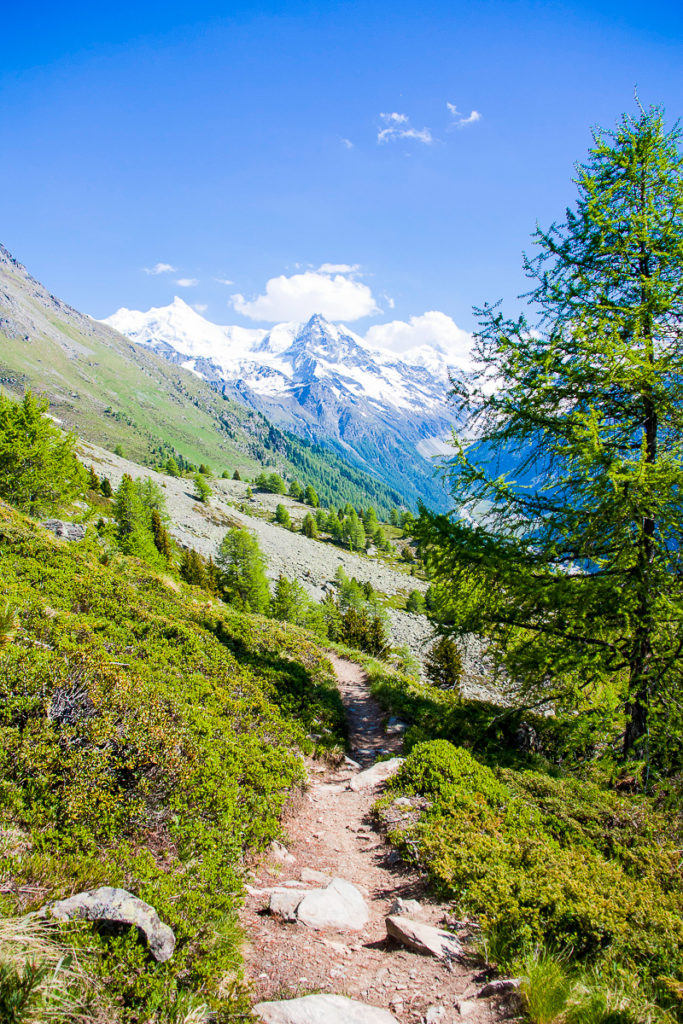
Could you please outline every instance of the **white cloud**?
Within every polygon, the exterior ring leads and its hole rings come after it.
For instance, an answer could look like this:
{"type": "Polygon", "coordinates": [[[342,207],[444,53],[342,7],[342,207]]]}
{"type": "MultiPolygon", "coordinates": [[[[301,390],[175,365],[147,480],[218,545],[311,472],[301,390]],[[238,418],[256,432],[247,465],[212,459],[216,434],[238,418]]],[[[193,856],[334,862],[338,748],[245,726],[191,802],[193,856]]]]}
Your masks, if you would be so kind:
{"type": "Polygon", "coordinates": [[[419,316],[413,316],[407,321],[397,320],[370,327],[365,336],[365,340],[369,345],[399,354],[403,354],[411,350],[425,346],[439,351],[446,357],[449,364],[463,369],[471,365],[470,354],[472,344],[472,337],[470,333],[458,327],[451,317],[439,311],[429,311],[419,316]]]}
{"type": "Polygon", "coordinates": [[[453,119],[450,127],[461,128],[473,124],[481,120],[482,116],[480,112],[474,109],[466,116],[462,115],[455,104],[448,102],[446,105],[453,119]]]}
{"type": "Polygon", "coordinates": [[[175,282],[178,286],[183,287],[193,287],[199,284],[198,279],[194,278],[180,278],[175,282]]]}
{"type": "Polygon", "coordinates": [[[218,283],[228,286],[234,285],[234,281],[229,279],[218,278],[214,278],[214,280],[218,283]]]}
{"type": "Polygon", "coordinates": [[[161,262],[157,262],[153,267],[149,268],[146,267],[142,269],[146,274],[155,275],[166,273],[172,273],[176,272],[176,268],[170,264],[161,262]]]}
{"type": "Polygon", "coordinates": [[[203,313],[207,311],[208,307],[206,304],[198,303],[193,305],[193,309],[199,313],[203,313]]]}
{"type": "Polygon", "coordinates": [[[345,148],[350,150],[354,148],[354,145],[352,141],[347,138],[342,137],[341,140],[342,144],[345,148]]]}
{"type": "Polygon", "coordinates": [[[360,268],[359,264],[352,265],[346,264],[323,263],[318,269],[316,273],[331,274],[355,274],[359,272],[360,268]]]}
{"type": "Polygon", "coordinates": [[[369,287],[361,282],[345,276],[350,270],[341,273],[331,269],[338,265],[324,264],[318,271],[311,270],[289,276],[282,275],[270,279],[266,284],[265,293],[249,301],[241,293],[231,296],[233,306],[237,312],[253,320],[274,322],[306,320],[316,312],[333,321],[351,321],[380,312],[369,287]]]}
{"type": "Polygon", "coordinates": [[[430,128],[416,129],[411,126],[407,115],[395,112],[381,113],[380,118],[384,125],[377,133],[377,143],[384,143],[404,139],[411,139],[419,141],[425,144],[431,144],[433,140],[430,128]]]}

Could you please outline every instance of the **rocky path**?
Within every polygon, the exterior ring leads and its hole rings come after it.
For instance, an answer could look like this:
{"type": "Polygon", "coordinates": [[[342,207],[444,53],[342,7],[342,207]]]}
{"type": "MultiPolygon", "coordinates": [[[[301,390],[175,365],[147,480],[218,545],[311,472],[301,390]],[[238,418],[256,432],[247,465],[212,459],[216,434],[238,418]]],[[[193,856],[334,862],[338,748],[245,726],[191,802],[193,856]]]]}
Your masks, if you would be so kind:
{"type": "MultiPolygon", "coordinates": [[[[382,711],[369,693],[363,669],[343,659],[332,658],[349,719],[351,751],[357,764],[347,760],[340,769],[331,769],[318,762],[309,762],[309,787],[292,809],[287,824],[288,848],[276,846],[254,872],[241,921],[250,940],[245,951],[246,974],[252,984],[255,1002],[294,1000],[313,992],[348,997],[389,1014],[348,1004],[290,1003],[256,1011],[267,1024],[286,1024],[301,1020],[312,1024],[395,1020],[404,1024],[448,1024],[458,1021],[485,1024],[509,1015],[498,997],[477,997],[484,983],[479,968],[465,957],[444,961],[415,952],[387,935],[386,915],[399,913],[401,921],[407,922],[406,911],[415,922],[439,927],[448,909],[429,898],[423,877],[402,864],[374,826],[371,810],[380,790],[363,784],[369,780],[360,769],[373,763],[380,752],[396,753],[400,746],[400,734],[387,735],[382,728],[382,711]],[[352,927],[344,927],[341,919],[324,924],[325,913],[334,915],[349,895],[352,927]],[[342,883],[325,889],[333,878],[350,881],[364,898],[359,901],[342,883]]],[[[457,937],[466,944],[469,932],[463,928],[457,937]]]]}

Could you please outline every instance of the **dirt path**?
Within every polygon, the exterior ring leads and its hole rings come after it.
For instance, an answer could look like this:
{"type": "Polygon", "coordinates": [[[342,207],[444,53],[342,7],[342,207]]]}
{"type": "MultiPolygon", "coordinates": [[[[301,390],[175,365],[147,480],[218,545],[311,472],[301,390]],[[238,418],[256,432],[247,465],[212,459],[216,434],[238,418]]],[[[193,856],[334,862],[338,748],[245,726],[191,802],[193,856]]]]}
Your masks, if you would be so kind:
{"type": "MultiPolygon", "coordinates": [[[[478,969],[456,963],[449,969],[433,958],[412,952],[386,937],[385,918],[395,898],[420,900],[422,922],[439,925],[447,908],[429,899],[423,877],[402,864],[374,827],[371,812],[378,791],[353,792],[346,787],[356,770],[353,766],[334,771],[313,761],[308,764],[310,785],[286,823],[290,862],[282,862],[275,854],[262,862],[254,876],[241,921],[250,940],[245,951],[246,975],[252,982],[255,1001],[293,998],[312,991],[336,993],[389,1009],[401,1024],[448,1024],[463,1020],[478,1024],[500,1020],[504,1010],[491,999],[473,999],[484,982],[475,979],[478,969]],[[299,880],[305,868],[348,880],[360,889],[369,905],[370,921],[362,932],[314,931],[299,923],[287,923],[268,913],[269,887],[299,880]]],[[[349,719],[352,757],[363,765],[372,763],[380,751],[396,752],[401,738],[384,734],[382,709],[369,694],[363,669],[342,659],[332,658],[349,719]]]]}

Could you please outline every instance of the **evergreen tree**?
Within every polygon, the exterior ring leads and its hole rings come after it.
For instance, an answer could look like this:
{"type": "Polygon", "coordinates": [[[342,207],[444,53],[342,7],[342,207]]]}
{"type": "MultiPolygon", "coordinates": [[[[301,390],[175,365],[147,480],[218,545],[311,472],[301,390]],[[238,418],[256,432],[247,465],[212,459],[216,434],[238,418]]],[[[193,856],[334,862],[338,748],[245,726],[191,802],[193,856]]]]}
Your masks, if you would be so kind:
{"type": "Polygon", "coordinates": [[[317,539],[318,535],[316,521],[311,513],[307,513],[303,519],[301,531],[303,535],[311,539],[317,539]]]}
{"type": "Polygon", "coordinates": [[[72,434],[63,434],[46,415],[49,405],[47,398],[36,399],[28,390],[21,402],[15,402],[0,395],[0,497],[24,511],[37,516],[52,510],[84,494],[87,481],[85,470],[75,457],[76,436],[72,434]]]}
{"type": "Polygon", "coordinates": [[[270,598],[268,582],[265,572],[266,562],[255,537],[245,530],[238,528],[233,528],[226,533],[220,545],[215,561],[220,573],[221,589],[227,601],[246,611],[264,614],[268,607],[270,598]]]}
{"type": "Polygon", "coordinates": [[[318,495],[312,485],[308,484],[306,488],[304,497],[305,503],[313,507],[318,507],[319,503],[318,495]]]}
{"type": "Polygon", "coordinates": [[[428,650],[425,662],[425,672],[431,684],[442,689],[457,690],[460,686],[463,670],[462,658],[458,646],[452,638],[447,636],[442,636],[437,639],[428,650]]]}
{"type": "Polygon", "coordinates": [[[535,232],[540,254],[524,264],[533,284],[530,318],[506,319],[496,306],[480,310],[478,376],[457,385],[455,399],[478,431],[478,445],[469,452],[460,447],[451,479],[459,519],[423,513],[417,534],[430,547],[429,564],[442,593],[449,601],[450,632],[488,632],[501,660],[526,693],[552,700],[556,709],[608,708],[617,699],[625,712],[623,744],[626,753],[670,745],[680,725],[683,635],[683,518],[683,168],[678,129],[666,131],[661,112],[653,109],[622,119],[614,132],[597,131],[586,163],[578,167],[578,200],[562,225],[535,232]],[[515,470],[503,474],[490,453],[500,451],[515,470]]]}
{"type": "Polygon", "coordinates": [[[93,466],[91,465],[88,470],[87,485],[90,490],[98,491],[100,488],[100,479],[95,471],[93,466]]]}
{"type": "Polygon", "coordinates": [[[233,480],[240,481],[241,477],[240,473],[238,469],[235,469],[235,470],[233,474],[233,480]]]}
{"type": "Polygon", "coordinates": [[[180,571],[181,578],[186,582],[191,585],[202,587],[207,586],[207,575],[204,563],[201,557],[193,547],[189,549],[184,549],[181,556],[180,571]]]}
{"type": "Polygon", "coordinates": [[[103,496],[110,499],[113,495],[113,490],[110,482],[107,477],[103,477],[100,484],[100,490],[103,496]]]}
{"type": "Polygon", "coordinates": [[[292,523],[288,509],[283,504],[279,503],[276,507],[275,518],[276,522],[288,529],[291,529],[292,523]]]}
{"type": "Polygon", "coordinates": [[[155,546],[157,550],[169,562],[172,557],[172,549],[170,535],[163,525],[160,513],[158,509],[154,508],[151,515],[151,528],[155,546]]]}
{"type": "Polygon", "coordinates": [[[193,479],[195,492],[195,496],[200,503],[207,504],[213,492],[211,488],[201,473],[197,471],[194,475],[193,479]]]}
{"type": "Polygon", "coordinates": [[[304,588],[298,581],[289,579],[281,573],[276,583],[270,613],[273,618],[301,625],[306,623],[310,601],[304,588]]]}
{"type": "Polygon", "coordinates": [[[302,500],[304,496],[304,491],[300,483],[296,480],[291,482],[289,490],[289,495],[293,498],[298,501],[302,500]]]}
{"type": "Polygon", "coordinates": [[[164,472],[168,475],[174,477],[180,477],[180,470],[178,464],[173,456],[170,456],[167,460],[164,466],[164,472]]]}
{"type": "Polygon", "coordinates": [[[141,558],[153,565],[162,565],[161,558],[156,546],[152,530],[152,510],[145,506],[141,497],[141,490],[128,474],[124,474],[115,496],[114,513],[117,525],[117,536],[120,548],[126,554],[141,558]]]}

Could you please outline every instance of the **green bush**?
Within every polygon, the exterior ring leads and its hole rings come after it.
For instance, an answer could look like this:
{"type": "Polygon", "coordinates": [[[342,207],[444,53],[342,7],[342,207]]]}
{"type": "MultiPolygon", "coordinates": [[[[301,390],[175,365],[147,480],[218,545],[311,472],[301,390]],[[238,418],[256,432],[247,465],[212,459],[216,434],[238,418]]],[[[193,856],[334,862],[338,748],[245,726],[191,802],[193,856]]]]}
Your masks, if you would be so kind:
{"type": "Polygon", "coordinates": [[[542,773],[489,769],[468,752],[444,740],[416,744],[390,785],[390,794],[407,793],[422,795],[428,803],[418,823],[399,827],[389,834],[409,855],[419,857],[439,891],[453,899],[459,914],[472,914],[481,921],[499,960],[508,964],[540,944],[568,950],[574,959],[590,963],[609,962],[636,971],[649,986],[661,985],[661,978],[683,981],[683,893],[678,866],[678,846],[667,830],[667,822],[642,800],[618,796],[576,779],[554,779],[542,773]]]}

